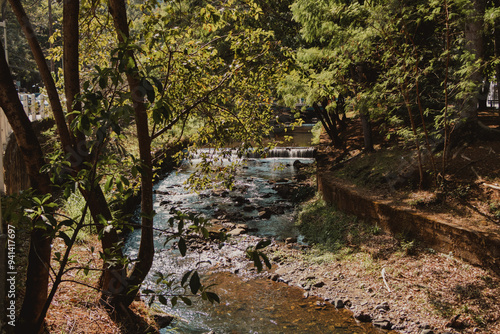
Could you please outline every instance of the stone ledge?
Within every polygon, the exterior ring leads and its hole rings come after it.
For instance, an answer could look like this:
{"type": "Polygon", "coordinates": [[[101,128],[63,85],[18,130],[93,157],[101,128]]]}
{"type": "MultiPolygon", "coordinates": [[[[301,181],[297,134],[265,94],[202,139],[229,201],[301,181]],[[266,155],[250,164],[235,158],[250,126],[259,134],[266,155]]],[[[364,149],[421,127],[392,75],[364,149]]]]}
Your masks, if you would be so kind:
{"type": "Polygon", "coordinates": [[[378,224],[382,229],[395,235],[400,234],[419,241],[427,247],[443,253],[450,253],[473,264],[490,268],[500,275],[500,228],[496,231],[490,230],[482,230],[471,227],[458,226],[440,219],[396,205],[390,201],[386,201],[373,197],[352,185],[348,185],[333,176],[331,172],[319,169],[317,176],[318,189],[327,203],[334,205],[340,210],[378,224]]]}

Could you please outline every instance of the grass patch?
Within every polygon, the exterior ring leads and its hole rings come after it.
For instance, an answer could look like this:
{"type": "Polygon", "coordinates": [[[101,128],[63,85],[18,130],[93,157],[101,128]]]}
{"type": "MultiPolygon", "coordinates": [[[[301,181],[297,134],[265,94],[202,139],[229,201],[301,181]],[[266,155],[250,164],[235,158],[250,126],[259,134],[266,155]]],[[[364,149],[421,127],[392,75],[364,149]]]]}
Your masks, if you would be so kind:
{"type": "Polygon", "coordinates": [[[351,180],[355,185],[362,186],[374,187],[382,184],[386,184],[396,177],[395,173],[403,171],[411,166],[412,157],[407,157],[408,153],[394,147],[393,149],[382,149],[375,152],[361,155],[348,163],[348,168],[342,168],[335,173],[337,177],[351,180]]]}
{"type": "Polygon", "coordinates": [[[360,222],[356,217],[343,213],[328,205],[321,199],[317,197],[305,205],[298,215],[297,224],[301,233],[308,242],[325,251],[335,252],[337,256],[345,257],[356,251],[363,242],[375,234],[378,234],[380,230],[376,227],[360,222]]]}
{"type": "MultiPolygon", "coordinates": [[[[82,213],[86,203],[85,199],[78,189],[77,191],[74,192],[63,202],[62,209],[66,215],[76,222],[73,227],[74,228],[76,227],[76,223],[80,221],[82,213]]],[[[93,222],[89,211],[88,210],[84,222],[84,226],[79,232],[76,238],[76,242],[81,244],[89,242],[92,236],[97,233],[96,227],[92,225],[93,222]]],[[[71,239],[73,231],[72,229],[68,234],[71,239]]]]}

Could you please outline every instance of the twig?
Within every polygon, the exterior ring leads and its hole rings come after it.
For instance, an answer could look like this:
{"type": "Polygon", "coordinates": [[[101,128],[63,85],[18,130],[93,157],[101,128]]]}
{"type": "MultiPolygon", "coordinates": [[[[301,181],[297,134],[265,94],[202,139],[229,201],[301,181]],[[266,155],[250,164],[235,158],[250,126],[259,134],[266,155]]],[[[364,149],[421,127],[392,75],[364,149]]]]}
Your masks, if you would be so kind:
{"type": "Polygon", "coordinates": [[[487,187],[489,187],[496,190],[500,190],[500,186],[495,185],[491,184],[490,184],[483,182],[482,184],[487,187]]]}
{"type": "Polygon", "coordinates": [[[483,180],[483,179],[477,172],[474,167],[471,166],[471,170],[473,171],[476,176],[478,180],[483,180]]]}
{"type": "Polygon", "coordinates": [[[385,275],[385,268],[383,268],[381,272],[382,277],[385,285],[389,293],[391,293],[392,292],[387,282],[385,275]]]}

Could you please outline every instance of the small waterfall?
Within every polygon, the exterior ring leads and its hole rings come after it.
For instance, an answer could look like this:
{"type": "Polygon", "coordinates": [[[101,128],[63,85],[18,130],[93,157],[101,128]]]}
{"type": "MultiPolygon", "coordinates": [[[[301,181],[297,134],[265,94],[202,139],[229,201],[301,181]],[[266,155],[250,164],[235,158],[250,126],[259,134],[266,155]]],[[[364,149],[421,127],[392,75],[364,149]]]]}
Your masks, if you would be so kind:
{"type": "MultiPolygon", "coordinates": [[[[315,158],[316,148],[312,147],[276,147],[276,148],[260,153],[254,152],[250,152],[244,155],[247,158],[257,159],[258,158],[315,158]]],[[[222,150],[206,149],[200,149],[196,152],[191,152],[189,156],[193,159],[200,159],[203,155],[210,156],[218,156],[220,157],[223,152],[222,150]]],[[[229,151],[224,151],[225,157],[231,157],[235,158],[237,155],[235,150],[229,151]]]]}
{"type": "Polygon", "coordinates": [[[317,150],[313,147],[278,147],[265,152],[263,154],[253,153],[247,154],[248,158],[314,158],[317,150]]]}

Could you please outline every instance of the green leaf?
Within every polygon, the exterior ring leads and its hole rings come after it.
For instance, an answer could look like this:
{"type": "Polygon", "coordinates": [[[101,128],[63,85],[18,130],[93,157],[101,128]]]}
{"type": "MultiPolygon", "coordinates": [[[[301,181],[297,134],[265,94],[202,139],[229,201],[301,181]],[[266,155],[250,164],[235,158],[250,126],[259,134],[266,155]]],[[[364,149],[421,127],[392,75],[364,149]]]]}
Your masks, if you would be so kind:
{"type": "Polygon", "coordinates": [[[184,238],[181,237],[178,242],[178,247],[181,254],[184,257],[186,254],[187,247],[184,238]]]}
{"type": "Polygon", "coordinates": [[[215,302],[220,303],[220,299],[218,295],[216,293],[212,292],[206,292],[207,299],[212,303],[215,301],[215,302]]]}
{"type": "Polygon", "coordinates": [[[120,179],[123,183],[124,185],[128,186],[130,185],[129,181],[125,176],[121,175],[120,178],[120,179]]]}
{"type": "Polygon", "coordinates": [[[118,189],[120,193],[123,193],[124,189],[123,184],[121,181],[117,181],[119,182],[116,182],[117,189],[118,189]]]}
{"type": "Polygon", "coordinates": [[[115,176],[110,175],[110,177],[109,175],[105,184],[104,190],[106,191],[104,192],[109,192],[111,190],[112,184],[114,177],[115,176]]]}
{"type": "Polygon", "coordinates": [[[192,270],[191,270],[187,272],[183,275],[183,276],[181,280],[181,286],[184,286],[187,281],[189,277],[192,272],[192,270]]]}
{"type": "Polygon", "coordinates": [[[155,99],[155,91],[153,87],[150,82],[146,79],[144,77],[142,84],[143,88],[145,89],[146,95],[150,103],[154,103],[155,99]]]}
{"type": "Polygon", "coordinates": [[[71,238],[66,234],[64,232],[60,232],[59,235],[64,241],[66,245],[66,246],[70,246],[72,242],[71,243],[71,238]]]}
{"type": "Polygon", "coordinates": [[[250,253],[252,261],[254,262],[254,266],[256,267],[258,272],[261,272],[263,268],[258,252],[253,251],[250,253]]]}
{"type": "Polygon", "coordinates": [[[192,276],[191,277],[189,285],[192,293],[195,294],[198,292],[201,286],[201,284],[199,276],[197,272],[198,271],[194,271],[192,276]]]}
{"type": "Polygon", "coordinates": [[[260,256],[264,261],[264,262],[269,270],[272,266],[266,254],[261,253],[260,256]]]}
{"type": "Polygon", "coordinates": [[[168,302],[166,298],[164,297],[166,296],[161,295],[159,297],[158,295],[158,300],[159,300],[161,304],[166,305],[167,305],[168,302]]]}
{"type": "Polygon", "coordinates": [[[163,89],[163,85],[157,78],[153,77],[151,78],[153,81],[153,82],[155,85],[158,91],[161,92],[163,89]]]}
{"type": "Polygon", "coordinates": [[[270,245],[271,244],[271,240],[267,239],[262,239],[264,240],[260,240],[257,244],[255,248],[257,250],[262,249],[270,245]]]}
{"type": "Polygon", "coordinates": [[[192,301],[188,298],[186,297],[180,296],[181,300],[187,305],[190,306],[192,305],[192,301]]]}
{"type": "Polygon", "coordinates": [[[100,77],[99,80],[99,85],[101,89],[105,89],[107,84],[107,78],[105,77],[100,77]]]}

